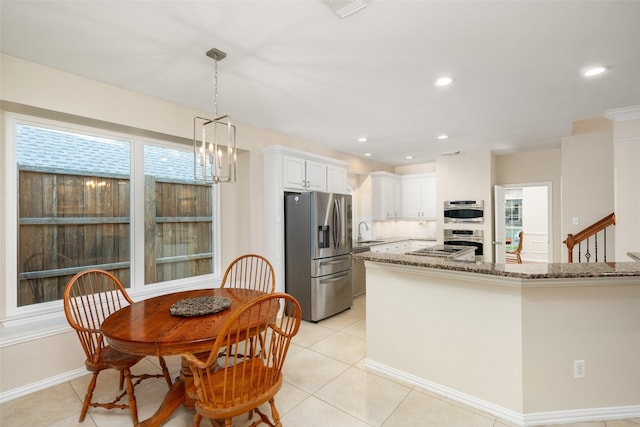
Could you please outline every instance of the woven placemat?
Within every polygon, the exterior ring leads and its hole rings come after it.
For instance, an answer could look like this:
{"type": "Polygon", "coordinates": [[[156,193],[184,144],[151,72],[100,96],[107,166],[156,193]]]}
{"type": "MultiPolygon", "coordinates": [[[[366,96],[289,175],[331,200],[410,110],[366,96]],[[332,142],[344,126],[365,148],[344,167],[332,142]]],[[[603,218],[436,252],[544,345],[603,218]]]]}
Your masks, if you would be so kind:
{"type": "Polygon", "coordinates": [[[230,307],[231,303],[230,299],[226,297],[214,296],[205,296],[201,297],[197,297],[181,300],[173,304],[170,308],[171,315],[185,317],[193,317],[216,313],[230,307]]]}

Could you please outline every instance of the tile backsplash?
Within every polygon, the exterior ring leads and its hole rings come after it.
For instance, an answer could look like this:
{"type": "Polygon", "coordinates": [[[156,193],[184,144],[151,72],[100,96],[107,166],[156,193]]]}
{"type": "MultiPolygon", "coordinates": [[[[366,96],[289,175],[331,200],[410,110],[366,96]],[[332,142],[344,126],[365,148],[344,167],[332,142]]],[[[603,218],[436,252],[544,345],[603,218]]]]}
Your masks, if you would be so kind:
{"type": "Polygon", "coordinates": [[[364,225],[360,226],[360,230],[363,240],[390,238],[391,237],[405,237],[415,239],[436,240],[437,233],[436,228],[436,221],[410,221],[398,220],[374,221],[369,217],[355,218],[353,234],[354,241],[356,240],[359,232],[358,228],[360,223],[363,222],[368,226],[368,231],[364,225]]]}

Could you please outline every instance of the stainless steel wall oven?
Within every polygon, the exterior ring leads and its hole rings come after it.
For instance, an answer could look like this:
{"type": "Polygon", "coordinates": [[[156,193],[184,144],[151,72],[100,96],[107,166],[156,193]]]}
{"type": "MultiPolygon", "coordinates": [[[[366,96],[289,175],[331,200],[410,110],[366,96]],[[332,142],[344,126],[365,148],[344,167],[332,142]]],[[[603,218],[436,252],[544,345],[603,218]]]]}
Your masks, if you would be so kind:
{"type": "Polygon", "coordinates": [[[444,245],[470,246],[475,248],[476,261],[483,261],[483,242],[484,244],[483,230],[457,229],[444,229],[444,245]]]}
{"type": "Polygon", "coordinates": [[[484,202],[481,200],[457,200],[455,201],[444,201],[444,223],[484,223],[484,202]]]}

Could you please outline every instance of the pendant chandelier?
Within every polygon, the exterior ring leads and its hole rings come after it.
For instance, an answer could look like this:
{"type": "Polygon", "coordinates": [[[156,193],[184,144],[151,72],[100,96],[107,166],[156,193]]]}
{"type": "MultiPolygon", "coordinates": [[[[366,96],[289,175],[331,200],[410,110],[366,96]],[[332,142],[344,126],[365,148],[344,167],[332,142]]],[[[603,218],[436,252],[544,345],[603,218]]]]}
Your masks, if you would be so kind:
{"type": "Polygon", "coordinates": [[[213,119],[196,116],[193,122],[194,129],[193,133],[194,155],[194,178],[208,184],[229,183],[236,182],[237,161],[236,148],[236,129],[228,115],[219,116],[218,111],[218,62],[226,57],[226,53],[214,48],[206,52],[207,56],[213,59],[215,64],[214,73],[214,99],[215,115],[213,119]]]}

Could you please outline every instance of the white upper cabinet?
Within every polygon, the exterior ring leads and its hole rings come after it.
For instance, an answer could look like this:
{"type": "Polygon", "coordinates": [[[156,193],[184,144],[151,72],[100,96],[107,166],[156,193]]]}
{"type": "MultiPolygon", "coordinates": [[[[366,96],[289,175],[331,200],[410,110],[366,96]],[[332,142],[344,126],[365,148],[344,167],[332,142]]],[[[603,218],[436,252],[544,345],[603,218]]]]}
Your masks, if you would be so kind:
{"type": "Polygon", "coordinates": [[[327,165],[322,163],[291,156],[284,156],[284,188],[292,190],[315,191],[327,191],[327,165]]]}
{"type": "Polygon", "coordinates": [[[306,188],[306,163],[304,159],[297,158],[293,157],[285,156],[283,160],[284,164],[284,181],[283,183],[285,188],[302,190],[306,188]]]}
{"type": "Polygon", "coordinates": [[[408,175],[402,176],[402,217],[408,219],[436,219],[437,214],[436,203],[436,174],[420,174],[418,175],[408,175]]]}
{"type": "Polygon", "coordinates": [[[332,165],[327,165],[327,192],[334,193],[347,194],[348,192],[347,184],[348,180],[347,173],[348,172],[346,168],[332,165]]]}
{"type": "Polygon", "coordinates": [[[402,190],[400,176],[386,172],[371,172],[372,186],[372,211],[374,220],[397,219],[401,217],[402,201],[402,190]]]}

